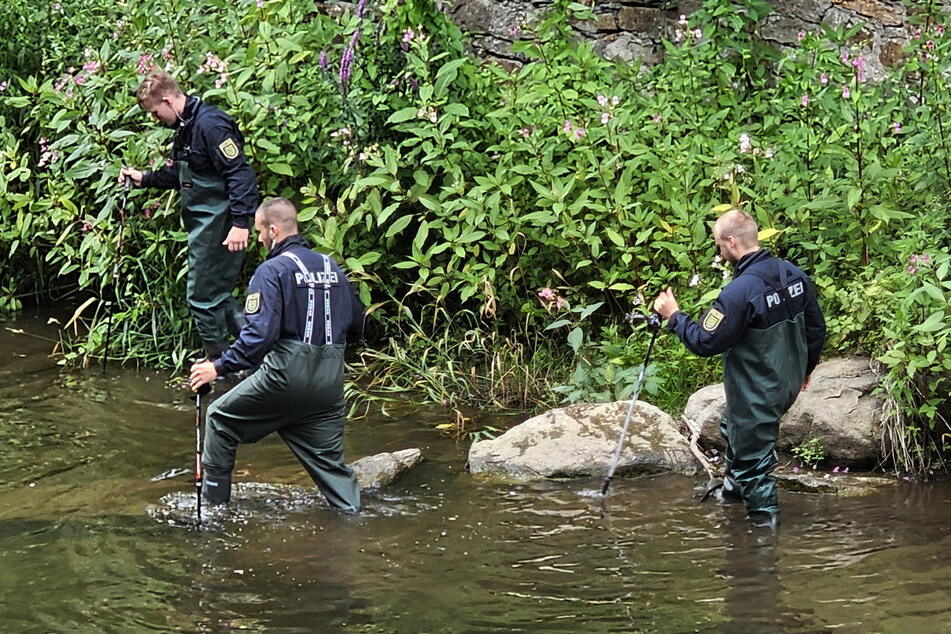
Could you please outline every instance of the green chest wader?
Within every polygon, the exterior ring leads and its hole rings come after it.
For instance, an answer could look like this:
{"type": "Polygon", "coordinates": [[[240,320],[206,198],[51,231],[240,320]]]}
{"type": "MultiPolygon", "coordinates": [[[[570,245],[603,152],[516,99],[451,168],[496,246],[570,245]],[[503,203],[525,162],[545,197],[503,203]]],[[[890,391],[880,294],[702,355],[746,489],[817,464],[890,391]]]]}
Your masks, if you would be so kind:
{"type": "Polygon", "coordinates": [[[796,399],[804,379],[807,360],[804,314],[764,329],[749,329],[741,340],[723,355],[726,407],[721,424],[721,432],[728,443],[724,461],[728,473],[724,488],[738,487],[749,513],[778,514],[778,498],[771,474],[776,465],[774,452],[779,430],[779,420],[796,399]]]}
{"type": "MultiPolygon", "coordinates": [[[[316,293],[312,285],[308,290],[308,313],[303,341],[280,339],[266,356],[260,368],[212,405],[209,409],[204,454],[206,477],[219,484],[221,492],[230,491],[230,474],[233,467],[237,444],[254,442],[276,431],[290,448],[332,506],[353,512],[360,508],[360,493],[353,471],[345,464],[343,450],[343,431],[346,421],[346,402],[344,394],[344,345],[333,345],[330,306],[330,261],[324,256],[324,345],[310,345],[315,323],[316,293]]],[[[297,264],[301,271],[310,274],[299,259],[291,253],[283,253],[297,264]]]]}
{"type": "Polygon", "coordinates": [[[199,334],[207,353],[215,357],[227,346],[229,333],[236,336],[244,315],[238,316],[238,307],[231,292],[237,283],[244,257],[244,251],[230,252],[224,242],[232,226],[229,197],[224,179],[219,176],[199,174],[190,168],[187,160],[178,160],[177,164],[179,171],[183,223],[188,237],[188,249],[187,300],[199,334]]]}

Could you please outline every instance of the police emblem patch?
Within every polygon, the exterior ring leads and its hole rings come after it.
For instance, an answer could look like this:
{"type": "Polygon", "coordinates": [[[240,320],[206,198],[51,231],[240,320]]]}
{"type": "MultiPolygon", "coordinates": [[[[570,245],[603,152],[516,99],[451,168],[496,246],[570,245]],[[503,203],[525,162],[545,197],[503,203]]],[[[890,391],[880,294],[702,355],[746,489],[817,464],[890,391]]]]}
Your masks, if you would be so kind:
{"type": "Polygon", "coordinates": [[[714,331],[720,324],[724,317],[724,314],[715,309],[710,309],[704,318],[702,325],[703,329],[709,332],[714,331]]]}
{"type": "Polygon", "coordinates": [[[254,314],[259,311],[260,305],[261,296],[260,292],[256,292],[251,294],[247,296],[245,306],[245,310],[246,314],[254,314]]]}
{"type": "Polygon", "coordinates": [[[219,144],[218,148],[223,156],[227,159],[233,160],[239,156],[239,150],[237,144],[234,139],[229,137],[226,140],[219,144]]]}

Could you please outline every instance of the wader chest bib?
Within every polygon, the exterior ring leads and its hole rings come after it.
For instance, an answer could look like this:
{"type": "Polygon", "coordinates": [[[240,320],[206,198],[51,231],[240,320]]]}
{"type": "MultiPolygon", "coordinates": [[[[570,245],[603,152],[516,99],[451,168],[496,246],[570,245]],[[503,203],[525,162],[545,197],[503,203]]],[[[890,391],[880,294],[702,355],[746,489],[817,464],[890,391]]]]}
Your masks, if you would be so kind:
{"type": "Polygon", "coordinates": [[[721,423],[721,433],[727,441],[725,460],[727,471],[725,489],[739,488],[748,510],[778,514],[778,500],[773,479],[769,475],[776,466],[774,451],[779,429],[779,420],[797,398],[805,376],[808,355],[805,333],[805,315],[800,313],[767,328],[748,328],[741,340],[723,354],[726,407],[721,423]]]}
{"type": "MultiPolygon", "coordinates": [[[[244,251],[231,252],[223,244],[232,226],[229,198],[224,178],[216,174],[201,174],[191,169],[188,160],[190,156],[192,143],[188,142],[176,160],[179,175],[183,222],[188,238],[188,250],[187,299],[201,340],[206,344],[227,344],[229,332],[236,336],[244,315],[238,316],[238,307],[232,295],[244,258],[244,251]]],[[[197,128],[202,106],[199,102],[196,109],[193,131],[197,128]]]]}

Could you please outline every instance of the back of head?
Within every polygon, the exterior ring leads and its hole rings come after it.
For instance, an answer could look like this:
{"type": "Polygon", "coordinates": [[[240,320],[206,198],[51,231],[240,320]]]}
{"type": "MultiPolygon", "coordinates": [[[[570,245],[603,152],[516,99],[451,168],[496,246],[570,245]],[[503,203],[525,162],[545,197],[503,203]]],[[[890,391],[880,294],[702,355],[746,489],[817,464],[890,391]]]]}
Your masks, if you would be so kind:
{"type": "Polygon", "coordinates": [[[178,97],[184,94],[173,77],[169,73],[158,71],[153,71],[143,80],[136,91],[136,95],[140,106],[144,109],[155,104],[158,101],[165,97],[178,97]]]}
{"type": "Polygon", "coordinates": [[[258,208],[257,212],[261,217],[262,224],[265,226],[274,225],[281,231],[282,235],[292,235],[298,233],[297,216],[297,210],[293,204],[287,199],[278,197],[265,200],[258,208]]]}
{"type": "Polygon", "coordinates": [[[714,229],[718,238],[723,240],[732,236],[740,247],[750,249],[758,246],[758,227],[756,221],[747,213],[737,208],[733,208],[723,214],[716,222],[714,229]]]}

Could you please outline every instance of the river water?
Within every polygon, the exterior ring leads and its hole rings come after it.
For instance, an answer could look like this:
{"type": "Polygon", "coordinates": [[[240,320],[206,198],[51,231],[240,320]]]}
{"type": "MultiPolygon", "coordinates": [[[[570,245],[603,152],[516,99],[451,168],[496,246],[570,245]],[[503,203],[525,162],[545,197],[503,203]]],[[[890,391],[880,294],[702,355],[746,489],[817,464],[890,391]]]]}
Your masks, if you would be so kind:
{"type": "MultiPolygon", "coordinates": [[[[898,487],[861,499],[782,492],[783,526],[776,537],[751,532],[740,509],[696,502],[694,490],[701,482],[674,475],[615,480],[606,501],[598,495],[599,480],[506,485],[476,479],[464,471],[467,442],[457,443],[432,429],[447,416],[439,410],[408,411],[395,418],[372,416],[349,423],[345,447],[350,458],[411,447],[422,448],[426,461],[380,494],[365,496],[366,511],[357,517],[340,516],[319,505],[243,514],[242,518],[205,531],[153,519],[149,512],[168,494],[194,491],[186,477],[152,483],[151,478],[173,467],[190,468],[194,446],[194,405],[183,392],[167,387],[164,374],[121,370],[63,375],[47,356],[52,344],[11,330],[50,336],[42,318],[0,323],[0,632],[18,632],[560,632],[951,632],[951,582],[949,576],[951,489],[948,482],[898,487]]],[[[279,437],[239,449],[236,481],[309,484],[309,480],[279,437]]]]}

